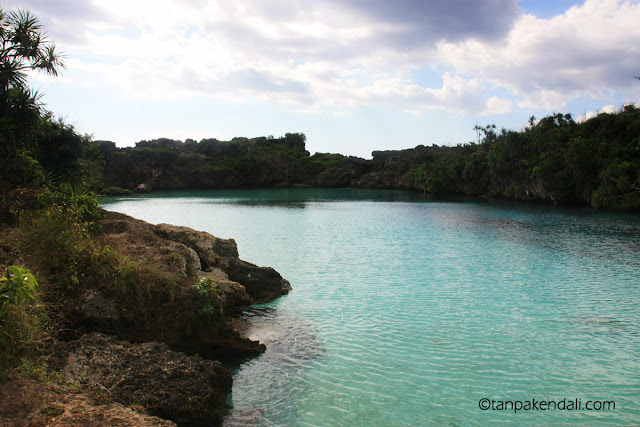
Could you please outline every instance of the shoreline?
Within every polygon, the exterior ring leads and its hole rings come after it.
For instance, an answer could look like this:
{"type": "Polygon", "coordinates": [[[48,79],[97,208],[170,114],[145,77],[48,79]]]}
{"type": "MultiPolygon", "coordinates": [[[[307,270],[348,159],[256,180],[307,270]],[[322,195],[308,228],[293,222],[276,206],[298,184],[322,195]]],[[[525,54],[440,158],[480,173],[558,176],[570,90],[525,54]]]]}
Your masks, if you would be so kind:
{"type": "MultiPolygon", "coordinates": [[[[95,237],[99,250],[92,257],[114,271],[103,277],[83,277],[77,290],[64,299],[66,332],[51,344],[45,370],[33,377],[45,383],[26,383],[19,377],[3,375],[0,379],[0,394],[12,402],[10,395],[14,387],[27,387],[38,396],[55,385],[59,398],[54,399],[58,409],[50,412],[71,423],[83,421],[93,409],[76,410],[64,395],[80,392],[91,402],[95,394],[107,404],[106,411],[118,404],[129,405],[150,415],[187,425],[221,425],[230,408],[225,401],[232,388],[231,373],[216,360],[239,361],[264,353],[266,346],[245,336],[251,322],[237,318],[243,309],[257,303],[270,302],[289,292],[291,284],[272,268],[256,266],[239,258],[234,239],[221,239],[202,231],[166,224],[154,225],[124,214],[101,209],[101,230],[95,237]]],[[[1,251],[18,256],[2,263],[27,265],[44,284],[50,286],[43,273],[31,263],[35,258],[12,248],[22,239],[18,229],[9,227],[2,232],[11,238],[1,251]]],[[[47,407],[44,400],[35,399],[33,403],[2,417],[36,421],[47,407]]],[[[152,420],[148,425],[166,425],[152,420]]],[[[50,260],[38,259],[46,265],[50,260]]]]}

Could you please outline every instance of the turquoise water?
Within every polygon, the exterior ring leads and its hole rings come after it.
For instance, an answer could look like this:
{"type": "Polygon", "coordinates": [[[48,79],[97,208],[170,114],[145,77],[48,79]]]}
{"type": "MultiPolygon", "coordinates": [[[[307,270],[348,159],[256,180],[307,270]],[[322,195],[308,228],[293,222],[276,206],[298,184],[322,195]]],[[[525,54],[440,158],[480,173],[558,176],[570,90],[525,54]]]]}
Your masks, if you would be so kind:
{"type": "Polygon", "coordinates": [[[207,231],[219,237],[236,239],[242,259],[275,268],[292,283],[293,292],[273,303],[260,306],[245,313],[254,322],[249,335],[267,344],[267,353],[241,365],[234,374],[233,411],[227,425],[336,426],[497,425],[640,425],[640,216],[551,207],[476,201],[426,201],[421,194],[370,190],[290,190],[286,189],[166,193],[103,199],[103,206],[154,223],[172,223],[207,231]],[[533,401],[580,401],[581,410],[515,410],[515,405],[533,401]],[[504,411],[479,409],[481,399],[515,402],[504,411]],[[583,406],[589,401],[614,401],[615,409],[588,411],[583,406]]]}

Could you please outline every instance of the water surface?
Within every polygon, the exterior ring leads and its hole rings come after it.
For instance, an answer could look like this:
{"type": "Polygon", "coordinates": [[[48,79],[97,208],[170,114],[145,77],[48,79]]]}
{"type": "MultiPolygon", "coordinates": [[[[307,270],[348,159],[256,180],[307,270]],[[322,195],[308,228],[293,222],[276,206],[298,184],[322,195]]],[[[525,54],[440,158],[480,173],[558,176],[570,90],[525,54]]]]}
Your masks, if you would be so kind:
{"type": "Polygon", "coordinates": [[[640,216],[606,213],[590,210],[479,201],[428,201],[419,193],[367,190],[258,190],[163,193],[102,200],[104,207],[155,223],[170,223],[207,231],[219,237],[236,239],[241,258],[260,265],[272,266],[291,282],[293,289],[288,296],[245,313],[254,322],[249,334],[268,345],[267,353],[240,366],[234,374],[233,413],[227,421],[229,425],[371,426],[480,425],[511,423],[522,425],[640,425],[640,216]],[[615,401],[615,410],[597,411],[511,411],[481,410],[478,402],[483,398],[499,401],[578,400],[615,401]]]}

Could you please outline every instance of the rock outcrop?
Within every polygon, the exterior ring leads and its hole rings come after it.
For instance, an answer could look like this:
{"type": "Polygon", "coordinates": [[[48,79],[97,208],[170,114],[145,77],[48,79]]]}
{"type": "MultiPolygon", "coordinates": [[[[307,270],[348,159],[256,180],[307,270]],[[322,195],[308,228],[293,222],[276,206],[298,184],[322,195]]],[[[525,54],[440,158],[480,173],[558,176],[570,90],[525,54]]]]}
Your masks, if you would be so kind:
{"type": "Polygon", "coordinates": [[[160,238],[173,242],[177,242],[193,250],[198,256],[200,263],[200,270],[209,272],[219,270],[224,271],[230,280],[239,283],[245,288],[253,303],[262,303],[271,301],[289,292],[291,288],[289,282],[281,277],[273,268],[265,267],[259,267],[251,263],[239,259],[237,245],[233,239],[223,239],[217,238],[205,232],[197,231],[189,228],[165,224],[161,224],[153,227],[153,232],[160,238]]]}
{"type": "MultiPolygon", "coordinates": [[[[83,332],[101,332],[135,341],[159,341],[167,343],[173,349],[214,359],[225,359],[252,355],[264,352],[265,346],[240,336],[228,321],[249,304],[271,301],[289,292],[291,285],[272,268],[260,267],[239,259],[236,242],[231,239],[219,239],[205,232],[166,224],[154,225],[119,213],[104,211],[101,223],[102,231],[98,238],[103,244],[126,256],[130,260],[172,274],[171,284],[192,289],[197,282],[208,281],[214,289],[207,297],[209,313],[206,321],[200,321],[193,313],[183,316],[176,316],[170,323],[161,319],[157,322],[152,317],[162,316],[161,312],[150,310],[137,317],[145,317],[151,325],[162,323],[162,328],[144,326],[135,322],[136,315],[132,310],[147,310],[140,304],[122,308],[126,304],[107,284],[83,290],[79,299],[80,303],[74,311],[75,318],[73,323],[83,332]]],[[[170,304],[158,296],[152,301],[161,307],[170,304]]]]}
{"type": "Polygon", "coordinates": [[[171,420],[180,425],[205,426],[220,425],[228,409],[225,400],[227,394],[231,392],[232,378],[228,371],[217,361],[212,361],[170,350],[166,344],[158,343],[131,344],[99,333],[90,333],[77,340],[58,344],[57,357],[52,366],[62,370],[68,381],[80,383],[84,387],[103,393],[106,400],[112,400],[125,405],[138,405],[157,417],[171,420]]]}
{"type": "MultiPolygon", "coordinates": [[[[232,377],[218,360],[234,361],[259,354],[266,350],[265,345],[242,337],[238,331],[236,317],[247,305],[271,301],[289,292],[290,284],[271,268],[260,267],[240,259],[235,241],[217,238],[207,233],[167,224],[154,225],[119,213],[102,211],[101,232],[89,240],[83,240],[74,260],[78,262],[77,279],[73,286],[62,289],[66,294],[55,288],[57,276],[44,273],[38,277],[44,295],[60,306],[58,316],[65,324],[48,348],[48,369],[64,373],[66,382],[75,386],[42,384],[0,372],[0,425],[159,425],[219,426],[228,410],[226,397],[231,391],[232,377]],[[151,416],[130,409],[145,409],[151,416]],[[95,402],[94,395],[105,402],[95,402]]],[[[20,234],[9,234],[11,238],[0,244],[0,266],[22,263],[23,253],[16,249],[20,234]]],[[[45,267],[49,261],[47,249],[39,258],[45,267]]],[[[30,257],[23,257],[28,266],[30,257]]]]}
{"type": "Polygon", "coordinates": [[[185,276],[215,272],[222,282],[229,279],[245,288],[250,298],[249,303],[261,303],[271,301],[289,292],[291,287],[288,281],[284,279],[273,268],[261,267],[239,259],[236,242],[232,239],[220,239],[208,233],[183,227],[166,224],[153,225],[120,213],[104,211],[102,222],[103,233],[102,237],[108,245],[125,250],[129,256],[146,261],[159,267],[169,269],[174,272],[179,272],[185,276]]]}
{"type": "Polygon", "coordinates": [[[0,373],[0,426],[21,427],[47,426],[56,427],[97,426],[146,427],[166,427],[177,426],[174,422],[139,412],[116,402],[106,403],[98,401],[87,394],[78,392],[75,388],[57,384],[47,384],[34,380],[24,378],[16,374],[0,373]]]}

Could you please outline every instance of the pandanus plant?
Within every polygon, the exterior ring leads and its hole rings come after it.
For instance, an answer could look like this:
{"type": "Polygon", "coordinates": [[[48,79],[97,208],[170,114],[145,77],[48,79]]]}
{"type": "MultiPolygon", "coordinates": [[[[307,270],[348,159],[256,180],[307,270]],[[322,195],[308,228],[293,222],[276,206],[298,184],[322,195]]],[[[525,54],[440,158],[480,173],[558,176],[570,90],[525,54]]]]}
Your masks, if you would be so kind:
{"type": "Polygon", "coordinates": [[[58,76],[60,69],[64,68],[63,56],[53,43],[49,42],[36,17],[27,11],[13,11],[7,12],[0,8],[0,139],[3,143],[3,157],[7,157],[12,153],[20,149],[31,149],[28,136],[23,134],[29,127],[38,120],[43,112],[42,105],[40,101],[41,95],[27,86],[27,73],[32,70],[40,71],[52,76],[58,76]]]}

